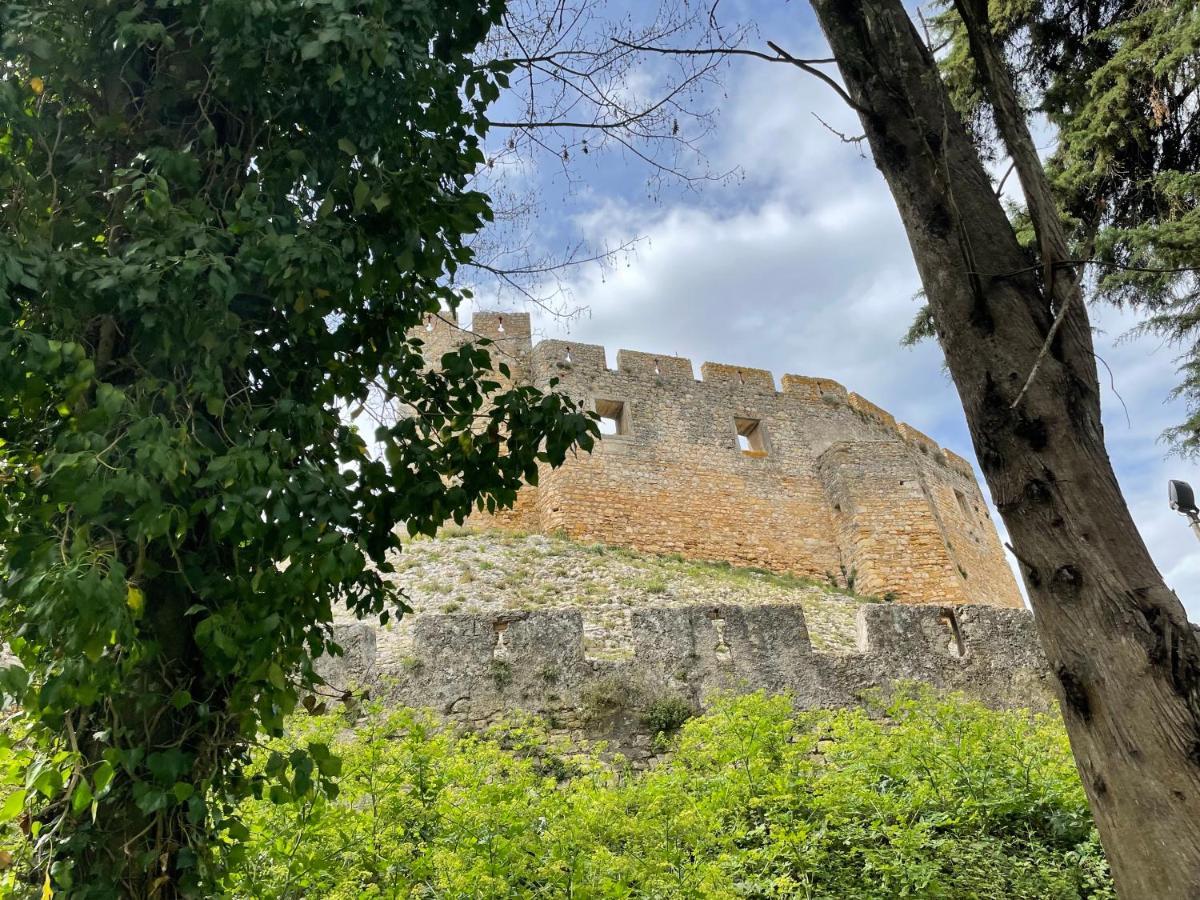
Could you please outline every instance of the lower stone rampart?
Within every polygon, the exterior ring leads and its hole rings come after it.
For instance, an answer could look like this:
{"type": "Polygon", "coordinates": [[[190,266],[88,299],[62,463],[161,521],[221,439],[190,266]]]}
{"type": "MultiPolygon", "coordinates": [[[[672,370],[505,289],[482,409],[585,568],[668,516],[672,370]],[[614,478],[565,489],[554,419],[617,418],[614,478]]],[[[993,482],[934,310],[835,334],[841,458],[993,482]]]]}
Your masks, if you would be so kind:
{"type": "Polygon", "coordinates": [[[463,726],[482,727],[519,710],[543,716],[554,730],[587,741],[604,740],[638,764],[654,755],[646,714],[663,700],[682,700],[698,711],[714,692],[763,690],[792,693],[798,708],[834,708],[857,704],[865,690],[915,680],[945,691],[960,691],[992,706],[1045,709],[1053,704],[1048,674],[1029,612],[972,605],[952,607],[866,604],[858,608],[858,652],[843,654],[813,652],[802,609],[793,605],[661,607],[631,610],[632,650],[625,659],[593,659],[584,654],[584,621],[579,610],[548,610],[486,614],[421,615],[415,620],[410,640],[400,645],[387,630],[364,624],[338,625],[338,639],[346,651],[344,657],[322,660],[322,673],[334,686],[369,685],[374,695],[397,705],[428,707],[463,726]]]}

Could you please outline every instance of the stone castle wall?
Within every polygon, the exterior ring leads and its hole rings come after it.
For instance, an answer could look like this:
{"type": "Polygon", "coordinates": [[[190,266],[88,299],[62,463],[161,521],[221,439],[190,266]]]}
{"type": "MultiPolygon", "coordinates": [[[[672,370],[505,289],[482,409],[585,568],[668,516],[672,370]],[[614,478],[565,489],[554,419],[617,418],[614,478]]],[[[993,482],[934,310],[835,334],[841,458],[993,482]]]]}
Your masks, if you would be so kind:
{"type": "Polygon", "coordinates": [[[493,355],[511,367],[513,380],[547,388],[557,378],[558,389],[619,422],[619,434],[606,435],[591,454],[578,454],[559,469],[539,472],[539,487],[522,490],[516,509],[497,517],[496,524],[540,532],[560,531],[573,538],[822,578],[852,571],[859,593],[893,596],[903,602],[1019,606],[1023,604],[970,464],[833,380],[784,374],[780,391],[771,372],[704,362],[697,381],[690,359],[619,350],[612,369],[602,346],[547,340],[533,346],[527,314],[476,313],[469,331],[436,316],[419,333],[432,365],[446,351],[478,337],[494,340],[493,355]],[[739,447],[739,431],[747,433],[748,448],[739,447]]]}
{"type": "Polygon", "coordinates": [[[415,619],[411,639],[400,642],[393,631],[366,624],[338,625],[337,635],[346,655],[319,661],[322,674],[334,687],[370,686],[373,695],[397,705],[431,708],[450,722],[477,729],[521,710],[542,716],[554,731],[577,739],[606,741],[635,761],[649,759],[653,750],[645,713],[663,698],[678,698],[699,711],[714,692],[789,692],[801,709],[846,707],[860,703],[864,691],[916,680],[940,690],[956,690],[995,707],[1049,709],[1053,705],[1051,684],[1029,612],[972,605],[953,607],[863,604],[858,611],[858,649],[852,653],[814,653],[802,608],[792,605],[652,607],[631,610],[630,651],[623,659],[587,657],[581,612],[567,609],[482,614],[422,615],[415,619]]]}

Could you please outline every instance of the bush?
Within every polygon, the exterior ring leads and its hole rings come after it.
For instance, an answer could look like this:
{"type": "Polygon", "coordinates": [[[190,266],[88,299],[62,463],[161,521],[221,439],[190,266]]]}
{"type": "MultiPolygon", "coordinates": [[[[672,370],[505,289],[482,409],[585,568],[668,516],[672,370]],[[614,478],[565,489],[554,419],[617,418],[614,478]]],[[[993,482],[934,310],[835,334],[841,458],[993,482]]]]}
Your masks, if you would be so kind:
{"type": "Polygon", "coordinates": [[[687,698],[672,694],[658,697],[648,705],[642,717],[642,724],[653,735],[672,734],[694,715],[694,711],[687,698]]]}
{"type": "MultiPolygon", "coordinates": [[[[244,808],[253,836],[234,858],[233,897],[621,897],[994,898],[1040,900],[1115,897],[1061,725],[1053,718],[988,710],[973,703],[912,692],[882,708],[795,713],[788,698],[753,695],[719,700],[710,711],[683,724],[671,758],[651,771],[637,775],[582,755],[573,757],[569,781],[544,766],[546,755],[563,755],[535,722],[520,721],[513,734],[458,736],[417,712],[371,712],[356,734],[340,744],[345,770],[337,800],[317,799],[299,809],[256,800],[244,808]]],[[[345,725],[333,716],[299,720],[293,741],[334,740],[345,725]]]]}
{"type": "Polygon", "coordinates": [[[623,676],[613,674],[605,676],[590,682],[583,689],[581,698],[584,716],[587,721],[592,722],[639,704],[644,696],[640,686],[623,676]]]}

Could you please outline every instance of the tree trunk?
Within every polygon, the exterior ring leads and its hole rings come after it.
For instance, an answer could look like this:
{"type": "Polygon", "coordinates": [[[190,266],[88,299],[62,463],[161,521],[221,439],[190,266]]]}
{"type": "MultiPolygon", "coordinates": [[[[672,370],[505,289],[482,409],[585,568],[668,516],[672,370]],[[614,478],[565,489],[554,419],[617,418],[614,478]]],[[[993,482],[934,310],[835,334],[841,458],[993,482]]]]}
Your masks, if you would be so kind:
{"type": "MultiPolygon", "coordinates": [[[[112,729],[141,736],[146,755],[183,751],[192,761],[187,772],[178,775],[208,803],[220,803],[221,796],[206,791],[223,754],[227,757],[236,741],[226,738],[230,727],[225,685],[207,674],[186,611],[201,598],[179,589],[168,577],[146,582],[147,591],[157,600],[147,610],[143,625],[158,646],[159,667],[141,673],[137,689],[120,698],[119,708],[105,723],[112,729]],[[207,710],[202,714],[197,703],[171,704],[169,699],[183,691],[204,700],[207,710]],[[138,694],[148,702],[137,702],[138,694]]],[[[83,897],[118,896],[132,900],[170,900],[201,895],[194,887],[198,867],[211,865],[211,848],[198,839],[198,822],[188,819],[189,807],[172,805],[147,811],[140,804],[132,782],[121,777],[105,800],[105,812],[93,826],[103,839],[90,841],[81,851],[66,845],[56,856],[72,863],[75,886],[83,897]]],[[[111,749],[111,741],[82,734],[79,743],[83,769],[94,773],[111,749]]],[[[74,828],[85,827],[92,816],[87,808],[78,813],[74,828]]],[[[147,771],[139,772],[144,785],[147,771]]]]}
{"type": "MultiPolygon", "coordinates": [[[[895,198],[934,316],[940,342],[962,401],[981,468],[1013,540],[1046,655],[1055,675],[1071,745],[1122,898],[1200,898],[1200,647],[1179,601],[1155,567],[1130,517],[1103,444],[1098,383],[1087,312],[1071,267],[1053,264],[1066,255],[1052,200],[1048,204],[1041,165],[1022,143],[1024,121],[996,58],[982,60],[981,71],[1022,179],[1037,226],[1041,259],[1021,248],[964,126],[954,111],[935,64],[899,0],[812,0],[880,168],[895,198]]],[[[965,18],[980,10],[979,2],[960,3],[965,18]]]]}

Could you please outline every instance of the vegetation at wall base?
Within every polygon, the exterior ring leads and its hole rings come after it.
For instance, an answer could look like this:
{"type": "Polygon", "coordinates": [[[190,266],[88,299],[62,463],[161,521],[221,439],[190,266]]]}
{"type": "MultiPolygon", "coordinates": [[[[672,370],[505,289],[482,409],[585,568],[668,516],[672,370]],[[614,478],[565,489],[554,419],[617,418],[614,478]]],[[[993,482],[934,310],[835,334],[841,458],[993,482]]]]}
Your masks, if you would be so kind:
{"type": "Polygon", "coordinates": [[[1115,896],[1058,717],[992,711],[961,699],[909,688],[861,709],[797,713],[787,697],[758,694],[720,698],[707,713],[684,722],[669,756],[644,773],[550,737],[537,719],[515,720],[477,734],[455,734],[422,712],[369,709],[352,734],[340,716],[294,718],[294,736],[258,756],[258,765],[311,739],[329,743],[343,758],[342,792],[335,798],[316,796],[300,805],[251,800],[242,808],[251,837],[230,851],[230,895],[235,898],[566,897],[924,898],[1061,900],[1115,896]]]}

